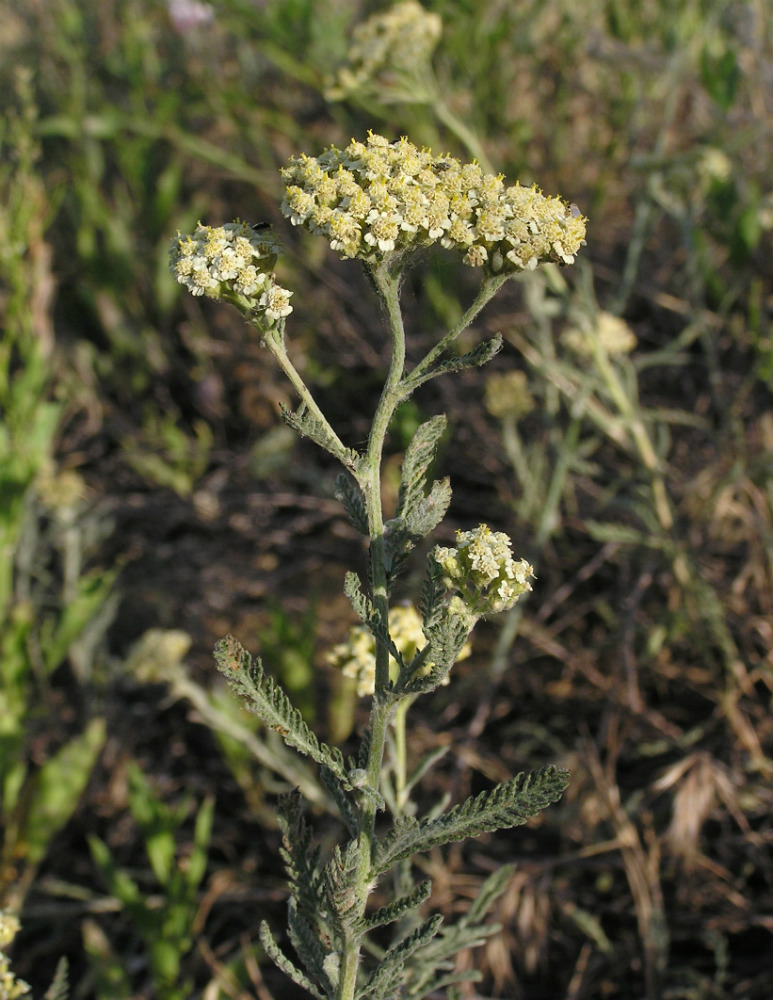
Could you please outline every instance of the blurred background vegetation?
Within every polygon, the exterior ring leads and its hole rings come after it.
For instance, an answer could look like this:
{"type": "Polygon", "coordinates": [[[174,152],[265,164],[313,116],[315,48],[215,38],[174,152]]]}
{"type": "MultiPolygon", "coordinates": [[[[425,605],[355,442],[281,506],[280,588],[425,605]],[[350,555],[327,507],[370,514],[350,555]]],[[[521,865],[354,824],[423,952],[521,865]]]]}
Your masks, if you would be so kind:
{"type": "MultiPolygon", "coordinates": [[[[411,753],[448,749],[426,792],[427,805],[550,760],[573,770],[569,793],[535,825],[423,858],[440,910],[452,911],[500,863],[517,861],[517,876],[497,908],[504,932],[469,957],[484,973],[480,996],[556,1000],[755,1000],[769,997],[773,943],[773,244],[773,15],[769,0],[426,0],[444,27],[431,63],[431,96],[408,95],[389,67],[375,85],[334,101],[328,87],[359,23],[391,5],[341,0],[25,0],[0,2],[0,904],[22,910],[13,966],[41,996],[65,954],[75,998],[289,998],[298,995],[268,964],[256,939],[259,913],[280,927],[283,895],[271,798],[289,784],[314,789],[309,771],[234,706],[215,679],[210,648],[229,630],[262,655],[314,724],[344,744],[361,717],[352,691],[322,658],[353,622],[341,590],[344,570],[364,557],[333,496],[334,468],[281,424],[277,408],[289,392],[234,311],[184,294],[166,270],[169,238],[197,222],[270,221],[288,246],[280,280],[295,291],[289,329],[294,356],[347,445],[364,441],[387,353],[377,308],[357,266],[291,229],[278,212],[284,161],[375,130],[466,159],[476,155],[507,175],[574,201],[589,218],[588,244],[575,267],[514,281],[483,315],[464,346],[500,330],[507,347],[487,369],[431,384],[402,410],[392,432],[387,482],[417,421],[446,410],[452,426],[440,464],[456,489],[445,533],[485,521],[514,537],[516,554],[534,561],[538,580],[529,602],[481,628],[451,687],[414,707],[411,753]]],[[[403,299],[415,355],[426,349],[471,295],[476,275],[440,255],[426,258],[407,278],[403,299]]],[[[315,797],[321,824],[330,805],[315,797]]]]}

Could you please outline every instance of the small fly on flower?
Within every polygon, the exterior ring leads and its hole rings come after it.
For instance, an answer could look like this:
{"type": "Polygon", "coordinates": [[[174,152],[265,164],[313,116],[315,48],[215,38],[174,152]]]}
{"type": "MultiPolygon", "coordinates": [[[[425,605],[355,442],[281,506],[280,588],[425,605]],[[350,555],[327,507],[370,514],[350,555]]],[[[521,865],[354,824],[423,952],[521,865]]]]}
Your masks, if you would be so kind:
{"type": "Polygon", "coordinates": [[[450,161],[441,159],[434,162],[432,168],[438,172],[443,172],[449,170],[453,164],[450,161]]]}

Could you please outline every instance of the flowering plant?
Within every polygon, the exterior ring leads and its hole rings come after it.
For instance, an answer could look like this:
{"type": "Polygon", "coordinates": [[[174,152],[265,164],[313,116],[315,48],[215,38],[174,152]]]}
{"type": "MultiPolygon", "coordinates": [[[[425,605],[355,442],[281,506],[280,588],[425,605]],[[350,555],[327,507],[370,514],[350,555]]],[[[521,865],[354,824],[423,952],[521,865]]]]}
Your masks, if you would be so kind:
{"type": "Polygon", "coordinates": [[[297,791],[281,798],[278,813],[284,837],[283,856],[291,887],[287,933],[298,960],[288,957],[264,921],[260,940],[277,965],[317,1000],[386,1000],[433,995],[475,975],[452,968],[454,955],[494,932],[483,918],[508,881],[512,869],[505,865],[486,881],[470,911],[450,927],[437,915],[419,916],[431,883],[413,881],[409,859],[434,847],[521,824],[561,796],[569,776],[554,766],[519,775],[444,812],[442,805],[419,817],[410,793],[434,760],[428,758],[407,775],[406,712],[415,699],[446,683],[456,661],[469,653],[469,637],[478,619],[511,608],[531,586],[532,567],[512,556],[510,538],[483,525],[457,534],[456,548],[437,546],[429,555],[418,611],[389,607],[394,584],[412,549],[441,523],[452,497],[448,479],[431,481],[427,476],[447,420],[440,414],[420,425],[404,454],[396,509],[387,518],[381,504],[381,461],[387,429],[398,405],[431,378],[485,364],[502,346],[498,336],[463,355],[453,353],[454,342],[507,279],[542,262],[570,264],[584,241],[585,220],[574,207],[531,188],[512,186],[478,166],[417,148],[405,138],[393,142],[371,133],[366,141],[291,160],[283,172],[286,188],[282,209],[292,224],[323,236],[341,257],[361,260],[385,308],[392,348],[390,364],[365,448],[359,452],[344,445],[291,360],[284,340],[290,293],[276,283],[273,268],[282,249],[271,232],[236,223],[217,229],[201,226],[190,236],[176,236],[171,253],[171,271],[194,293],[233,302],[256,329],[301,398],[299,408],[282,410],[284,421],[341,461],[336,492],[352,525],[370,541],[367,585],[354,572],[347,574],[344,589],[362,625],[328,657],[357,679],[360,693],[372,697],[369,721],[352,758],[317,739],[279,686],[231,635],[217,643],[216,659],[234,691],[289,745],[318,763],[321,782],[335,802],[346,833],[328,858],[311,846],[313,834],[297,791]],[[481,270],[480,290],[462,317],[412,369],[406,369],[405,334],[399,300],[399,281],[414,252],[435,244],[460,254],[463,263],[481,270]],[[368,901],[392,872],[391,897],[374,910],[368,901]],[[382,811],[392,815],[385,829],[377,819],[382,811]]]}

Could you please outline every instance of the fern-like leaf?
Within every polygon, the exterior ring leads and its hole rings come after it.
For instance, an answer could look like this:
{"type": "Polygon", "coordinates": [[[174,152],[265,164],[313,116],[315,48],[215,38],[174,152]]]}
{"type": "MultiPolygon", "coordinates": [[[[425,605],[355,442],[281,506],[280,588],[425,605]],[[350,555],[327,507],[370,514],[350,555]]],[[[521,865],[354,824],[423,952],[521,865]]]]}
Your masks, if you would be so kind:
{"type": "Polygon", "coordinates": [[[501,334],[496,334],[492,339],[482,342],[471,351],[466,354],[446,359],[438,363],[419,376],[414,378],[410,376],[405,380],[410,392],[429,380],[443,374],[458,372],[481,366],[487,363],[497,355],[502,348],[503,340],[501,334]]]}
{"type": "Polygon", "coordinates": [[[409,997],[419,1000],[455,983],[478,978],[475,972],[466,971],[461,973],[449,972],[453,967],[455,957],[463,950],[479,946],[502,928],[499,924],[482,922],[492,905],[504,892],[512,877],[514,865],[506,865],[492,873],[482,885],[471,907],[453,924],[443,926],[436,937],[414,955],[412,963],[412,974],[407,991],[409,997]]]}
{"type": "Polygon", "coordinates": [[[392,657],[402,666],[404,661],[402,655],[391,638],[388,629],[370,600],[364,593],[357,573],[347,572],[345,577],[344,592],[352,605],[354,611],[371,632],[378,643],[386,647],[392,657]]]}
{"type": "Polygon", "coordinates": [[[315,930],[310,919],[295,905],[295,900],[291,899],[288,908],[288,930],[291,943],[308,972],[320,985],[324,993],[329,997],[335,996],[335,987],[329,976],[327,959],[332,949],[330,940],[322,941],[319,932],[315,930]]]}
{"type": "Polygon", "coordinates": [[[415,432],[405,454],[402,465],[400,486],[398,495],[397,516],[404,518],[425,496],[427,472],[435,457],[438,444],[445,430],[447,422],[445,415],[440,414],[434,417],[419,426],[415,432]]]}
{"type": "Polygon", "coordinates": [[[447,477],[433,483],[427,495],[423,497],[409,510],[404,515],[405,528],[410,538],[417,540],[431,533],[443,519],[450,503],[452,495],[450,481],[447,477]]]}
{"type": "Polygon", "coordinates": [[[412,818],[397,824],[378,845],[374,857],[373,874],[378,875],[388,870],[398,861],[445,844],[478,836],[484,833],[521,825],[548,805],[558,800],[568,784],[569,774],[551,764],[527,775],[522,773],[510,780],[467,800],[436,819],[420,822],[412,818]]]}
{"type": "Polygon", "coordinates": [[[357,460],[357,453],[350,449],[345,448],[337,439],[328,425],[307,410],[305,404],[301,404],[295,412],[284,405],[280,403],[280,414],[285,423],[298,433],[302,437],[307,437],[323,449],[332,455],[348,468],[353,468],[357,460]]]}
{"type": "Polygon", "coordinates": [[[348,474],[342,473],[336,478],[334,492],[336,497],[342,504],[353,527],[364,536],[369,536],[369,529],[365,499],[357,483],[348,474]]]}
{"type": "Polygon", "coordinates": [[[377,927],[397,921],[410,912],[414,910],[429,898],[432,885],[431,880],[424,880],[413,891],[374,911],[364,922],[364,930],[370,931],[377,927]]]}
{"type": "Polygon", "coordinates": [[[259,657],[254,662],[250,655],[233,636],[229,635],[216,644],[215,657],[219,668],[230,686],[253,714],[257,715],[267,726],[280,734],[285,743],[310,757],[318,763],[325,766],[349,791],[352,787],[347,780],[342,753],[337,749],[320,742],[305,722],[299,710],[295,708],[282,688],[264,671],[259,657]]]}
{"type": "Polygon", "coordinates": [[[261,942],[267,954],[278,968],[294,982],[303,989],[307,990],[317,1000],[327,1000],[324,995],[308,977],[284,954],[275,940],[266,922],[262,921],[260,927],[259,934],[261,942]]]}
{"type": "Polygon", "coordinates": [[[424,630],[428,643],[400,675],[397,685],[397,691],[409,694],[422,694],[433,690],[443,683],[456,662],[469,635],[469,627],[461,618],[448,614],[430,627],[425,625],[424,630]],[[427,662],[433,665],[428,672],[417,676],[417,670],[427,662]]]}
{"type": "Polygon", "coordinates": [[[311,848],[312,832],[303,815],[302,800],[300,792],[296,789],[279,797],[277,805],[277,819],[283,835],[283,841],[280,850],[285,866],[292,893],[297,900],[302,911],[311,915],[321,911],[325,905],[325,897],[322,872],[319,863],[320,847],[311,848]]]}
{"type": "Polygon", "coordinates": [[[332,796],[338,808],[339,813],[349,833],[354,837],[357,832],[357,822],[355,814],[341,784],[334,774],[323,765],[320,769],[320,779],[332,796]]]}
{"type": "Polygon", "coordinates": [[[354,908],[357,902],[356,881],[356,873],[360,856],[360,847],[357,839],[352,839],[343,851],[337,845],[333,851],[332,856],[324,870],[324,881],[327,906],[341,938],[345,936],[347,930],[360,923],[354,908]]]}
{"type": "Polygon", "coordinates": [[[373,1000],[393,1000],[404,973],[406,963],[413,953],[427,944],[437,933],[442,922],[442,916],[436,913],[396,946],[387,951],[361,991],[357,993],[358,1000],[366,998],[373,1000]]]}
{"type": "Polygon", "coordinates": [[[58,962],[53,980],[44,995],[44,1000],[68,1000],[69,996],[68,967],[68,962],[66,957],[61,957],[58,962]]]}

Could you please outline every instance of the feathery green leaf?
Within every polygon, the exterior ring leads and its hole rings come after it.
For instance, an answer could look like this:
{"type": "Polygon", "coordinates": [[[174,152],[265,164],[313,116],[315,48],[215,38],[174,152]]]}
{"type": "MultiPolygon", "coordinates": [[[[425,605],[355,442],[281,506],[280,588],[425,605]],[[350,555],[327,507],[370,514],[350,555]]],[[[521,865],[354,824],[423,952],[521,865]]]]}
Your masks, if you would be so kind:
{"type": "Polygon", "coordinates": [[[442,916],[436,913],[423,923],[406,938],[393,948],[389,949],[369,978],[362,990],[357,994],[358,1000],[366,998],[373,1000],[392,1000],[403,976],[406,962],[411,955],[430,941],[437,933],[442,922],[442,916]]]}
{"type": "Polygon", "coordinates": [[[282,688],[264,670],[259,657],[255,661],[233,636],[229,635],[216,644],[215,657],[219,668],[226,678],[229,685],[241,699],[249,710],[255,714],[270,728],[278,732],[286,743],[328,768],[347,789],[351,788],[346,776],[343,757],[339,750],[320,742],[305,722],[299,710],[295,708],[282,688]]]}
{"type": "Polygon", "coordinates": [[[374,857],[373,874],[378,875],[390,869],[397,861],[448,843],[478,836],[483,833],[521,825],[548,805],[558,800],[568,784],[569,774],[551,764],[527,775],[522,773],[510,780],[467,800],[436,819],[420,822],[413,818],[397,823],[378,845],[374,857]]]}
{"type": "Polygon", "coordinates": [[[295,412],[283,404],[280,404],[280,414],[284,422],[294,430],[302,437],[307,437],[324,450],[332,455],[349,468],[353,467],[358,457],[355,451],[343,447],[333,434],[329,426],[308,411],[305,404],[301,404],[295,412]]]}
{"type": "Polygon", "coordinates": [[[472,351],[460,356],[446,359],[437,363],[417,378],[413,378],[409,375],[406,381],[411,393],[420,385],[440,375],[466,370],[486,364],[496,356],[502,348],[503,340],[502,335],[497,333],[494,337],[477,345],[472,351]]]}
{"type": "Polygon", "coordinates": [[[296,967],[282,951],[273,937],[266,921],[262,921],[259,930],[260,939],[265,951],[279,969],[300,987],[306,990],[317,1000],[327,1000],[323,994],[301,970],[296,967]]]}
{"type": "Polygon", "coordinates": [[[409,893],[379,908],[366,918],[364,926],[367,931],[393,922],[399,919],[409,912],[415,909],[429,898],[432,885],[431,880],[425,880],[409,893]]]}
{"type": "Polygon", "coordinates": [[[367,537],[369,536],[369,528],[365,500],[361,490],[356,482],[346,473],[341,473],[336,477],[334,493],[336,497],[342,504],[353,527],[359,532],[367,537]]]}

